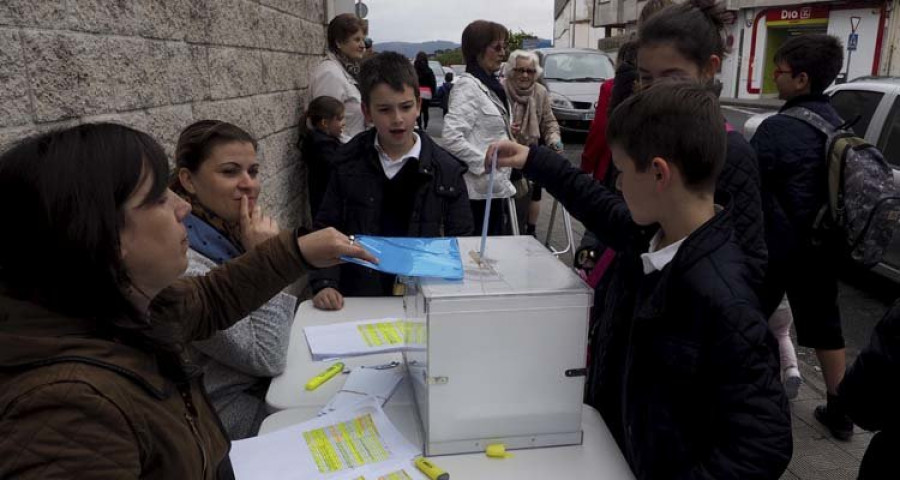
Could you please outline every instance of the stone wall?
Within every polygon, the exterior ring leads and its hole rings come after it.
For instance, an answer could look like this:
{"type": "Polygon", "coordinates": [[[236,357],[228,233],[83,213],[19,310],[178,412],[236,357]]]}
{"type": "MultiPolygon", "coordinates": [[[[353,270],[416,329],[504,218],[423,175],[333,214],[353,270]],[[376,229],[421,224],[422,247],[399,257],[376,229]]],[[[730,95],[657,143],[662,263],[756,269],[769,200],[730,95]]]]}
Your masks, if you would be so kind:
{"type": "Polygon", "coordinates": [[[172,155],[179,131],[199,119],[221,119],[244,127],[259,140],[264,207],[286,228],[306,221],[305,173],[296,145],[302,106],[306,104],[309,74],[325,51],[325,0],[1,0],[0,5],[0,150],[24,136],[58,127],[96,121],[112,121],[126,124],[152,134],[172,155]]]}

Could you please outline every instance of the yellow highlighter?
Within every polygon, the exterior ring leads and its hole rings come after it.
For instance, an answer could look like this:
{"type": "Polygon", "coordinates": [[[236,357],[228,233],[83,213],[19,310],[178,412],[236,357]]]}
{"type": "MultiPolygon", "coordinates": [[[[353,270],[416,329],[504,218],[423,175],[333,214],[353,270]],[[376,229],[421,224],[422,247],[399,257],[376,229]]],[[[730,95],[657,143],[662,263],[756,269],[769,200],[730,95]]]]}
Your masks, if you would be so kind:
{"type": "Polygon", "coordinates": [[[305,389],[308,391],[314,390],[335,376],[343,371],[345,365],[341,362],[337,362],[318,375],[309,380],[305,385],[305,389]]]}
{"type": "Polygon", "coordinates": [[[450,476],[447,472],[441,469],[423,457],[417,457],[414,462],[415,466],[431,480],[449,480],[450,476]]]}

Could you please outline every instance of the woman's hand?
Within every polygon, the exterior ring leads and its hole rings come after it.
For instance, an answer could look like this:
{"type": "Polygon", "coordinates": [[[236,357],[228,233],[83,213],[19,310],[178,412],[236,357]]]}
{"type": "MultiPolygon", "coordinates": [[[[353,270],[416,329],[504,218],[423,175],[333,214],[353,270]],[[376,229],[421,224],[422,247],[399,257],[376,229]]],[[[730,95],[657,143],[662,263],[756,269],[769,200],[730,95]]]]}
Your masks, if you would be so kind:
{"type": "Polygon", "coordinates": [[[497,152],[497,167],[510,167],[520,169],[525,165],[529,151],[528,147],[523,146],[517,143],[507,140],[501,140],[490,145],[486,151],[485,160],[485,168],[488,173],[491,169],[492,157],[495,151],[497,152]]]}
{"type": "Polygon", "coordinates": [[[321,290],[313,297],[313,306],[321,310],[339,310],[343,308],[343,297],[341,293],[335,289],[329,287],[321,290]]]}
{"type": "Polygon", "coordinates": [[[260,206],[257,202],[251,214],[249,207],[249,201],[245,194],[241,199],[240,218],[240,224],[241,242],[245,250],[249,251],[262,242],[277,235],[279,231],[279,227],[277,223],[274,219],[263,214],[260,206]]]}
{"type": "Polygon", "coordinates": [[[307,262],[318,268],[330,267],[341,263],[341,256],[352,257],[378,264],[378,260],[367,251],[354,242],[348,237],[334,228],[329,227],[300,237],[297,240],[300,251],[307,262]]]}

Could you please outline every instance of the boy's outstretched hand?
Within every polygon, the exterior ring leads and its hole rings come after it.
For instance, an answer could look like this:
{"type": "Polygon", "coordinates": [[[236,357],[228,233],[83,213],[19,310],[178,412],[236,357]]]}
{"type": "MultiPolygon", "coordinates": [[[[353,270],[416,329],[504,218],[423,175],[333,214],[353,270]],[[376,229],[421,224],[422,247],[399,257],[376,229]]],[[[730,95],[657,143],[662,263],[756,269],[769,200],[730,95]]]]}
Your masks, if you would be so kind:
{"type": "Polygon", "coordinates": [[[497,167],[510,167],[520,169],[525,165],[529,151],[528,147],[523,146],[517,143],[507,140],[501,140],[490,145],[486,151],[485,162],[485,168],[488,173],[491,169],[492,157],[495,150],[497,153],[497,167]]]}

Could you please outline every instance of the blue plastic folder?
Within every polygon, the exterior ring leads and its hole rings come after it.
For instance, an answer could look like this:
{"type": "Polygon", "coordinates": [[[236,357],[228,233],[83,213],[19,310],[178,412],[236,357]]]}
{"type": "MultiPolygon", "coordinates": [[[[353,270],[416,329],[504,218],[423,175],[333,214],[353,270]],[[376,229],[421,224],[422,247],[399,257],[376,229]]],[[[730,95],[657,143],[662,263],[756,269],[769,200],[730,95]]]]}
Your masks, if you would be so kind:
{"type": "Polygon", "coordinates": [[[457,238],[426,238],[386,237],[355,235],[357,243],[378,258],[380,263],[376,265],[356,258],[342,257],[342,260],[387,273],[414,277],[434,277],[452,280],[461,280],[464,276],[457,238]]]}

